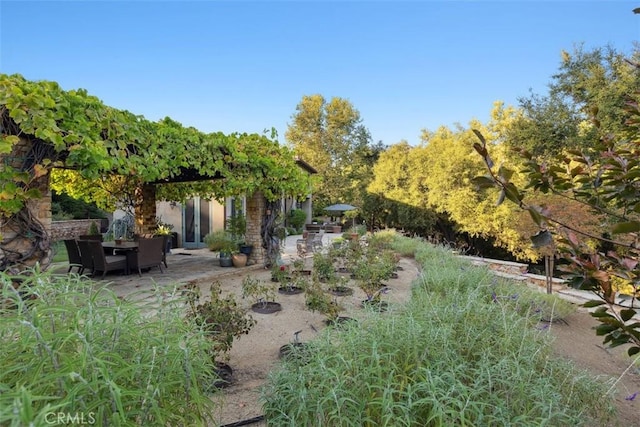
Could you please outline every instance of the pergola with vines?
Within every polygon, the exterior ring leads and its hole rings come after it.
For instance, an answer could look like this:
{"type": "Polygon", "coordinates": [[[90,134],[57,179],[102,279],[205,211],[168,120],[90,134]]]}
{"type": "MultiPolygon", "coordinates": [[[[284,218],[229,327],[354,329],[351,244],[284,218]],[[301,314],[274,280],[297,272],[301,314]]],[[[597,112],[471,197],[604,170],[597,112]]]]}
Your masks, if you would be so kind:
{"type": "MultiPolygon", "coordinates": [[[[136,212],[136,226],[140,232],[153,226],[153,218],[138,214],[145,197],[180,202],[195,196],[221,201],[226,197],[260,192],[266,200],[268,212],[275,216],[278,201],[285,195],[296,197],[307,194],[310,187],[310,175],[300,168],[292,151],[278,143],[275,135],[206,133],[191,127],[186,127],[169,118],[153,122],[133,113],[107,106],[84,90],[63,90],[57,83],[48,81],[29,81],[18,75],[0,75],[0,271],[19,270],[36,262],[47,263],[50,252],[49,236],[50,216],[42,213],[42,203],[50,207],[50,187],[96,203],[105,210],[132,203],[136,212]]],[[[269,255],[275,221],[271,218],[264,218],[262,239],[269,255]]]]}

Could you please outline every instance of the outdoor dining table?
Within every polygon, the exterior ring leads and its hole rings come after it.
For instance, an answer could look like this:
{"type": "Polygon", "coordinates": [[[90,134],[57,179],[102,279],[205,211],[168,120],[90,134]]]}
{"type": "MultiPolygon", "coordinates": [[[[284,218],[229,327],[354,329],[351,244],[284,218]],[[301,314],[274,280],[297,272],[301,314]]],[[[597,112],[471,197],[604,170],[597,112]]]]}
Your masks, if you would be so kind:
{"type": "Polygon", "coordinates": [[[120,242],[112,241],[106,241],[102,243],[103,248],[110,250],[112,254],[116,250],[125,252],[126,251],[134,251],[138,249],[138,242],[132,241],[124,241],[120,242]]]}

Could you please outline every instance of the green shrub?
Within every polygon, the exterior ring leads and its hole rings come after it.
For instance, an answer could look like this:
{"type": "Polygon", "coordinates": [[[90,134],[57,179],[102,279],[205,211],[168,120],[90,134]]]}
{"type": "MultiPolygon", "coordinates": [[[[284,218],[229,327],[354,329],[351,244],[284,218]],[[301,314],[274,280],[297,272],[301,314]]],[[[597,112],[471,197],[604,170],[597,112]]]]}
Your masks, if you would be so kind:
{"type": "Polygon", "coordinates": [[[306,222],[307,215],[303,210],[297,209],[292,209],[288,216],[288,224],[297,230],[302,230],[302,229],[306,222]]]}
{"type": "Polygon", "coordinates": [[[206,235],[203,240],[205,244],[206,244],[210,251],[218,251],[226,253],[231,253],[238,250],[238,243],[233,237],[229,231],[223,230],[216,230],[206,235]]]}
{"type": "Polygon", "coordinates": [[[92,221],[88,229],[87,235],[96,235],[100,234],[98,226],[96,222],[94,221],[92,221]]]}
{"type": "Polygon", "coordinates": [[[510,304],[497,303],[492,297],[496,290],[496,277],[484,268],[477,268],[452,256],[446,248],[425,247],[421,242],[416,251],[418,257],[425,260],[421,277],[415,284],[412,300],[402,308],[397,308],[383,316],[370,313],[354,327],[343,330],[326,329],[314,342],[305,365],[287,363],[271,373],[262,393],[265,415],[269,425],[286,426],[392,426],[514,425],[525,426],[554,425],[605,425],[613,411],[604,383],[551,355],[550,336],[536,327],[539,318],[527,310],[516,309],[510,304]]]}
{"type": "Polygon", "coordinates": [[[19,292],[14,289],[11,278],[0,272],[0,336],[5,344],[0,347],[0,426],[48,425],[51,413],[79,414],[98,425],[206,425],[213,409],[211,399],[205,395],[203,384],[211,378],[210,344],[201,332],[183,319],[184,302],[175,291],[164,290],[144,297],[132,295],[130,300],[119,298],[111,291],[77,275],[52,276],[46,273],[34,271],[22,278],[19,292]]]}

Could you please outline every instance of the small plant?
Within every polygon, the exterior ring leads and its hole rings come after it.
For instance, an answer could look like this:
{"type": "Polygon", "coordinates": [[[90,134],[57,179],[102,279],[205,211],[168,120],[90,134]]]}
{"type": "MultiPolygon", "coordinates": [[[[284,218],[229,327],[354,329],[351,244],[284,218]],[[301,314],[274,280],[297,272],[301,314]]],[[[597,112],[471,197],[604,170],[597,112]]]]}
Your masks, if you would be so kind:
{"type": "Polygon", "coordinates": [[[100,234],[99,229],[96,222],[94,221],[92,221],[88,229],[88,234],[91,235],[96,235],[100,234]]]}
{"type": "Polygon", "coordinates": [[[277,264],[272,266],[271,271],[271,280],[274,282],[278,282],[282,283],[286,282],[289,275],[288,269],[287,265],[282,264],[277,266],[277,264]]]}
{"type": "Polygon", "coordinates": [[[319,282],[314,280],[307,288],[305,291],[305,301],[306,307],[313,311],[317,311],[325,315],[329,321],[335,320],[342,309],[341,305],[338,303],[336,298],[333,298],[325,292],[319,282]]]}
{"type": "Polygon", "coordinates": [[[228,360],[228,354],[231,349],[234,339],[248,333],[256,322],[246,311],[238,305],[233,295],[222,296],[222,291],[220,282],[216,280],[211,285],[209,299],[200,303],[201,295],[200,289],[194,281],[188,283],[183,290],[190,311],[186,317],[192,319],[203,331],[206,337],[212,341],[212,356],[214,361],[228,360]]]}
{"type": "Polygon", "coordinates": [[[293,268],[293,273],[300,273],[304,268],[304,259],[300,258],[296,258],[293,262],[292,264],[293,268]]]}
{"type": "Polygon", "coordinates": [[[204,242],[210,250],[214,252],[218,251],[222,254],[230,254],[238,250],[237,242],[235,241],[230,233],[224,230],[217,230],[207,234],[204,238],[204,242]]]}
{"type": "Polygon", "coordinates": [[[332,257],[331,256],[331,250],[329,253],[325,254],[321,252],[315,252],[313,256],[313,269],[314,273],[320,281],[332,282],[331,281],[336,278],[336,274],[332,257]]]}
{"type": "Polygon", "coordinates": [[[303,210],[299,209],[292,209],[287,217],[288,223],[293,229],[297,232],[301,231],[306,221],[306,214],[303,210]]]}
{"type": "Polygon", "coordinates": [[[372,251],[367,251],[364,256],[359,259],[355,264],[353,268],[353,275],[356,280],[358,285],[365,293],[367,297],[367,301],[379,301],[381,293],[387,288],[382,283],[393,271],[393,266],[390,267],[383,257],[372,251]]]}
{"type": "Polygon", "coordinates": [[[253,300],[255,304],[265,307],[270,302],[275,301],[276,293],[273,286],[267,283],[249,276],[247,276],[243,279],[242,286],[242,298],[248,298],[253,300]]]}
{"type": "Polygon", "coordinates": [[[170,235],[174,227],[172,224],[164,223],[160,217],[156,217],[155,221],[154,234],[157,235],[170,235]]]}
{"type": "Polygon", "coordinates": [[[231,235],[234,240],[239,244],[244,242],[246,230],[246,219],[243,213],[237,210],[235,215],[231,216],[227,218],[226,229],[231,235]]]}

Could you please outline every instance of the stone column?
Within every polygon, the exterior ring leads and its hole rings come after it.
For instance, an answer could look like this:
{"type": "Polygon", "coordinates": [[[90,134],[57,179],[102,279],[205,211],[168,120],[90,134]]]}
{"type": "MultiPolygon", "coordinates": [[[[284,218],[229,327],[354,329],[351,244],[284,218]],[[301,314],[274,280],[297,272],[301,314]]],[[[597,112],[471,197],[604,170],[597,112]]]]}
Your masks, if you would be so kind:
{"type": "Polygon", "coordinates": [[[253,246],[253,250],[250,256],[249,260],[251,264],[263,264],[265,260],[265,249],[263,248],[262,235],[262,219],[265,213],[265,199],[262,192],[257,192],[246,199],[246,220],[247,224],[245,236],[246,243],[253,246]]]}
{"type": "Polygon", "coordinates": [[[144,184],[136,189],[135,216],[135,233],[140,234],[152,233],[156,223],[156,189],[155,185],[149,184],[144,184]]]}

